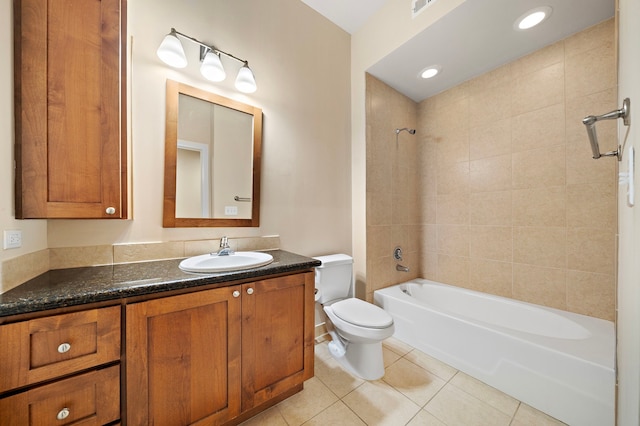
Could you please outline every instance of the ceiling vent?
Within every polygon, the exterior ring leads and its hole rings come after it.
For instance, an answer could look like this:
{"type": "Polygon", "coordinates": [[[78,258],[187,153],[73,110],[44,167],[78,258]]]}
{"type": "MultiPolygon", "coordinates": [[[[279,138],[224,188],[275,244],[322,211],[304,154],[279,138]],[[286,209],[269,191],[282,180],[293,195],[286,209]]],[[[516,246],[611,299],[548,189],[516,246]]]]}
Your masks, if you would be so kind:
{"type": "Polygon", "coordinates": [[[436,2],[438,0],[412,0],[412,18],[414,18],[420,13],[426,9],[429,6],[436,2]]]}

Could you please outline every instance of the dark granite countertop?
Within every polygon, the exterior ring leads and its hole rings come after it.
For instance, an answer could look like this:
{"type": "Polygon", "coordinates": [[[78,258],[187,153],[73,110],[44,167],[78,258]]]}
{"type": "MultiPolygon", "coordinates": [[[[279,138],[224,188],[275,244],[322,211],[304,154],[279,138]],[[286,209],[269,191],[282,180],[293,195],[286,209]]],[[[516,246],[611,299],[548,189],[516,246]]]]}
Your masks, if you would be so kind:
{"type": "Polygon", "coordinates": [[[26,282],[0,295],[0,317],[37,312],[51,309],[126,298],[238,280],[258,278],[270,275],[300,271],[321,265],[318,260],[281,250],[266,251],[274,257],[274,261],[270,264],[262,267],[240,271],[208,274],[199,274],[183,272],[178,266],[182,259],[177,259],[137,263],[52,270],[26,282]]]}

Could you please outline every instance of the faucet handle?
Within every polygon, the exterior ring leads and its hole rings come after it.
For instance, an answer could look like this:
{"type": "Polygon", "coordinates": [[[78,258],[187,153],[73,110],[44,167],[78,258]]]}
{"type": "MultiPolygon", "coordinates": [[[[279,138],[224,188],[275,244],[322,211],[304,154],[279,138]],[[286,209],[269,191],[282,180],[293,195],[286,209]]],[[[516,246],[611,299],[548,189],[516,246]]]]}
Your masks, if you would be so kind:
{"type": "Polygon", "coordinates": [[[228,238],[227,236],[223,236],[220,240],[220,248],[229,248],[228,238]]]}

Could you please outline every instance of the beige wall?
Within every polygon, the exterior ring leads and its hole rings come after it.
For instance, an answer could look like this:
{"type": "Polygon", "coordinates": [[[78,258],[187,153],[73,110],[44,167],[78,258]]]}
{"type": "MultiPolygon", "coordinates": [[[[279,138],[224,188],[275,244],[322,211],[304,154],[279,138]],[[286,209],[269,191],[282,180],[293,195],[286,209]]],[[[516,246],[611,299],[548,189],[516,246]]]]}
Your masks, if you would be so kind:
{"type": "MultiPolygon", "coordinates": [[[[376,199],[378,191],[384,193],[388,184],[381,174],[376,153],[369,155],[369,148],[386,150],[392,170],[397,169],[399,157],[384,144],[389,123],[384,121],[385,115],[394,120],[411,119],[413,113],[403,97],[375,84],[376,90],[368,104],[381,104],[387,95],[391,106],[400,106],[400,112],[385,111],[367,118],[367,205],[372,205],[381,213],[367,212],[367,239],[376,241],[376,256],[368,259],[368,271],[378,271],[368,290],[397,281],[392,262],[378,256],[387,255],[404,235],[408,247],[419,245],[421,257],[408,266],[420,270],[423,277],[468,288],[612,320],[615,314],[616,182],[617,161],[612,158],[593,160],[582,120],[588,114],[601,114],[617,108],[614,21],[610,20],[424,101],[418,107],[418,149],[407,144],[408,178],[401,173],[394,175],[393,185],[400,179],[400,193],[390,192],[393,197],[382,201],[376,199]],[[416,201],[406,205],[409,218],[406,232],[383,238],[379,219],[392,200],[393,212],[404,202],[403,189],[414,186],[416,201]],[[410,164],[414,154],[420,155],[419,166],[410,164]],[[421,204],[422,214],[412,211],[421,204]]],[[[602,151],[615,149],[616,122],[600,122],[598,131],[602,151]]],[[[391,227],[404,223],[406,212],[399,222],[392,214],[391,227]]]]}
{"type": "Polygon", "coordinates": [[[48,248],[216,238],[221,236],[244,237],[279,234],[282,248],[306,255],[317,255],[338,252],[351,253],[350,124],[350,36],[298,0],[271,0],[258,2],[250,0],[194,0],[186,3],[178,0],[129,0],[130,108],[133,196],[133,219],[129,221],[77,220],[15,221],[13,212],[12,153],[13,132],[12,85],[12,2],[0,2],[1,37],[0,47],[0,84],[5,94],[0,101],[0,146],[3,177],[0,181],[0,228],[23,230],[24,247],[20,250],[0,251],[1,261],[48,248]],[[165,82],[167,78],[179,81],[260,107],[264,111],[262,174],[261,228],[165,229],[161,227],[163,179],[165,82]],[[157,47],[171,27],[248,60],[256,76],[258,91],[250,95],[242,95],[233,88],[236,64],[229,63],[227,81],[218,84],[208,83],[199,75],[196,45],[185,41],[184,45],[190,64],[184,70],[174,70],[163,64],[155,55],[157,47]]]}

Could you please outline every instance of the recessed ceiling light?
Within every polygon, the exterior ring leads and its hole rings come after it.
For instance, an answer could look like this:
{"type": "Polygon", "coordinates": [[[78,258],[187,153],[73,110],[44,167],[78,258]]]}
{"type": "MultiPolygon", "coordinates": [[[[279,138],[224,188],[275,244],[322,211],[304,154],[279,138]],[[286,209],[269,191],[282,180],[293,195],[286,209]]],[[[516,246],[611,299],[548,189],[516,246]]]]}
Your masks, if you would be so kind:
{"type": "Polygon", "coordinates": [[[548,6],[544,6],[530,10],[521,16],[516,20],[514,24],[514,28],[518,30],[526,30],[538,25],[545,20],[551,15],[552,8],[548,6]]]}
{"type": "Polygon", "coordinates": [[[419,73],[419,77],[425,79],[427,79],[435,77],[440,71],[441,67],[437,65],[433,65],[425,68],[419,73]]]}

